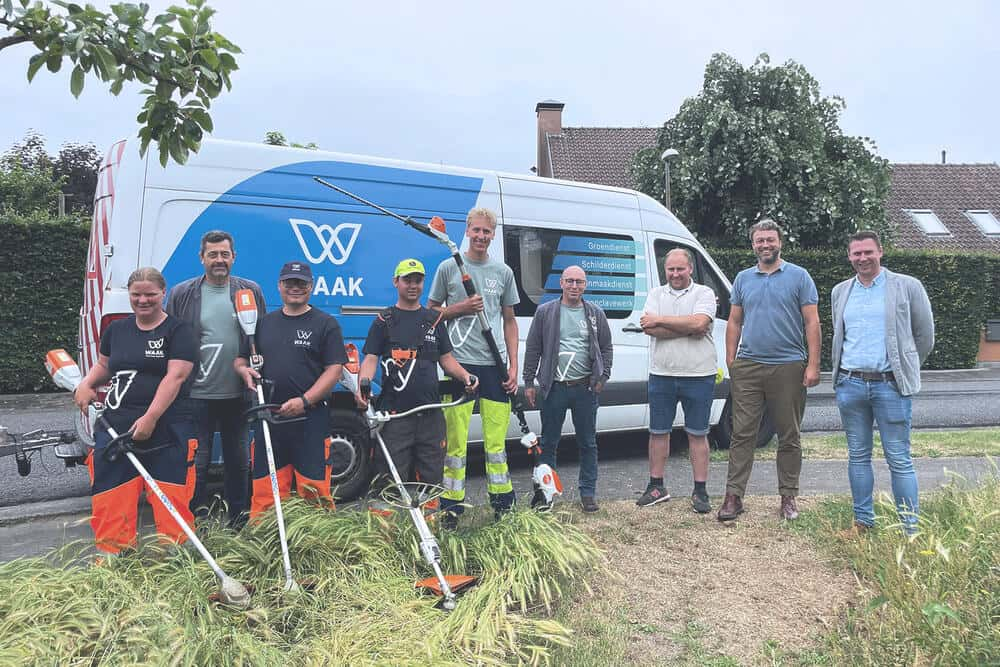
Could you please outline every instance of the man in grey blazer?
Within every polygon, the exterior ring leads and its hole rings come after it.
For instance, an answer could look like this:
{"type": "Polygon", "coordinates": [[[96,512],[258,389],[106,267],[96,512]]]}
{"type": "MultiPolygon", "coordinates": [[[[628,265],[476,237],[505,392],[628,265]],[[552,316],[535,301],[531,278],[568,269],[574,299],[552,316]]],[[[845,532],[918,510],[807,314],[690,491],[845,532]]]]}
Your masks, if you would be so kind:
{"type": "Polygon", "coordinates": [[[870,231],[860,231],[849,237],[848,258],[857,275],[836,285],[832,292],[833,338],[832,361],[835,393],[848,443],[850,483],[854,506],[854,524],[846,535],[856,535],[874,527],[873,491],[874,477],[871,459],[873,446],[873,421],[878,425],[885,457],[890,470],[894,499],[904,530],[910,534],[916,532],[919,508],[917,482],[910,453],[911,397],[920,390],[920,367],[932,351],[934,343],[934,322],[930,301],[922,284],[916,278],[892,272],[881,266],[882,248],[878,235],[870,231]]]}

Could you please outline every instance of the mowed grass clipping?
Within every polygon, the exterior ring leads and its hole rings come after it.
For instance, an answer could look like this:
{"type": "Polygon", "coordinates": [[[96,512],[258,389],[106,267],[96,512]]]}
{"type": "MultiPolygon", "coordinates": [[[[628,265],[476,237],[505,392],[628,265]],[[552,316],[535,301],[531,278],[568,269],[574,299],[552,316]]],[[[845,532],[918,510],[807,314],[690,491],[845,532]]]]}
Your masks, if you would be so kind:
{"type": "Polygon", "coordinates": [[[480,585],[461,594],[457,609],[449,614],[435,607],[435,597],[415,590],[414,581],[432,575],[420,559],[415,533],[405,512],[388,519],[360,511],[327,512],[294,500],[285,506],[291,560],[296,578],[316,585],[310,592],[284,594],[281,555],[273,514],[237,535],[221,529],[203,530],[205,545],[229,575],[254,588],[251,610],[237,611],[207,600],[218,584],[211,570],[194,552],[147,542],[135,553],[99,565],[81,564],[80,545],[70,545],[46,558],[21,559],[0,565],[0,664],[73,665],[114,664],[197,665],[357,665],[548,664],[553,647],[569,643],[570,629],[549,617],[559,598],[605,564],[596,543],[560,516],[518,511],[500,521],[440,536],[445,573],[477,575],[480,585]]]}
{"type": "MultiPolygon", "coordinates": [[[[912,431],[911,436],[911,456],[916,457],[926,457],[930,458],[968,456],[1000,456],[1000,428],[984,428],[980,429],[945,430],[930,430],[912,431]]],[[[846,438],[842,433],[826,435],[803,434],[801,438],[802,456],[807,459],[833,459],[846,460],[848,456],[846,438]]],[[[772,460],[776,458],[777,448],[777,439],[773,437],[769,445],[757,449],[755,456],[758,460],[772,460]]],[[[712,450],[712,461],[728,461],[728,450],[712,450]]],[[[877,429],[874,434],[875,456],[882,457],[881,441],[877,429]]]]}
{"type": "Polygon", "coordinates": [[[827,639],[827,652],[834,664],[925,665],[1000,665],[1000,479],[995,474],[976,489],[954,483],[921,499],[919,534],[912,538],[903,537],[891,498],[883,495],[876,507],[878,529],[855,539],[845,539],[836,532],[851,525],[852,513],[850,499],[828,501],[802,515],[791,529],[808,533],[840,559],[845,559],[857,576],[865,604],[848,609],[841,627],[827,639]]]}

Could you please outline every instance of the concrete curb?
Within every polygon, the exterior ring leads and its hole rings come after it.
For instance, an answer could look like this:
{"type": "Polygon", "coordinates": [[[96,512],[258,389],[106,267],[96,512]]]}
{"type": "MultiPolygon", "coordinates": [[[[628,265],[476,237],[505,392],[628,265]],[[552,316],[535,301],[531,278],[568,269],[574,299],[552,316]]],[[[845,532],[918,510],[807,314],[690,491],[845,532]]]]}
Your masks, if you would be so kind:
{"type": "Polygon", "coordinates": [[[44,518],[46,519],[66,515],[76,515],[83,514],[89,516],[91,511],[91,500],[89,496],[82,497],[68,498],[9,506],[0,508],[0,526],[4,526],[44,518]]]}

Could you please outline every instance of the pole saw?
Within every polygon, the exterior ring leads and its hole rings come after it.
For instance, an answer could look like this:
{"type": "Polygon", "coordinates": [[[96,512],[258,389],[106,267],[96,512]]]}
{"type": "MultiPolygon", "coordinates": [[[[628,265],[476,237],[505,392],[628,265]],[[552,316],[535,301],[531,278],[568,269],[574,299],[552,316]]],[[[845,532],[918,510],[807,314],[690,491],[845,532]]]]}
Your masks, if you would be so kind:
{"type": "MultiPolygon", "coordinates": [[[[175,507],[169,498],[134,453],[131,431],[119,435],[102,413],[98,413],[98,422],[112,438],[105,449],[105,455],[109,461],[114,461],[123,453],[189,540],[219,579],[218,600],[225,604],[238,608],[245,609],[250,606],[250,594],[245,586],[225,573],[175,507]]],[[[57,349],[47,352],[45,364],[51,378],[58,387],[73,392],[81,382],[83,378],[77,365],[65,350],[57,349]]]]}
{"type": "MultiPolygon", "coordinates": [[[[432,217],[429,224],[418,222],[407,216],[402,216],[325,180],[319,177],[313,177],[316,182],[395,219],[446,246],[461,273],[463,287],[468,297],[476,296],[477,292],[471,277],[467,272],[459,247],[447,236],[444,220],[437,216],[432,217]]],[[[521,434],[520,443],[532,454],[534,467],[532,476],[536,491],[540,491],[545,495],[546,504],[550,505],[555,496],[562,494],[562,486],[557,474],[549,465],[538,463],[541,452],[538,438],[530,429],[525,418],[523,405],[516,390],[508,393],[512,411],[517,418],[521,434]]],[[[501,370],[507,368],[484,311],[477,311],[477,317],[496,367],[501,370]]]]}

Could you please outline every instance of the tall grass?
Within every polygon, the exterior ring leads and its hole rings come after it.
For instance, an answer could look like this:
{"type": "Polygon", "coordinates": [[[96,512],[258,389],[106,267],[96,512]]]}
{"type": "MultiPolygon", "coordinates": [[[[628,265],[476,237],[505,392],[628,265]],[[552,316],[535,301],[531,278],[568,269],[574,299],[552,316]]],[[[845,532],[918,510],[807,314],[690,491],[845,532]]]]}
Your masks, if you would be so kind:
{"type": "Polygon", "coordinates": [[[441,537],[446,571],[479,576],[479,586],[460,597],[457,610],[449,614],[434,607],[435,598],[415,591],[414,581],[432,574],[420,562],[414,532],[403,512],[390,520],[360,512],[326,512],[294,501],[287,504],[286,517],[293,570],[297,578],[314,582],[313,590],[296,595],[283,593],[281,559],[273,515],[235,535],[220,528],[203,530],[206,545],[229,574],[254,587],[251,610],[239,612],[206,600],[217,584],[208,566],[189,550],[144,543],[137,552],[96,567],[81,563],[77,544],[45,558],[23,559],[0,565],[0,664],[73,665],[369,665],[548,664],[554,647],[568,643],[571,631],[545,613],[563,593],[602,563],[600,551],[588,537],[560,517],[518,511],[500,522],[441,537]]]}
{"type": "Polygon", "coordinates": [[[852,518],[850,501],[831,501],[804,515],[796,529],[809,532],[840,556],[846,558],[857,575],[863,594],[864,604],[849,610],[841,628],[828,640],[835,664],[936,665],[1000,665],[1000,479],[995,475],[976,489],[963,488],[955,483],[921,501],[920,533],[909,539],[899,531],[895,509],[887,496],[877,503],[877,523],[881,528],[854,540],[834,539],[835,529],[849,526],[852,518]]]}

